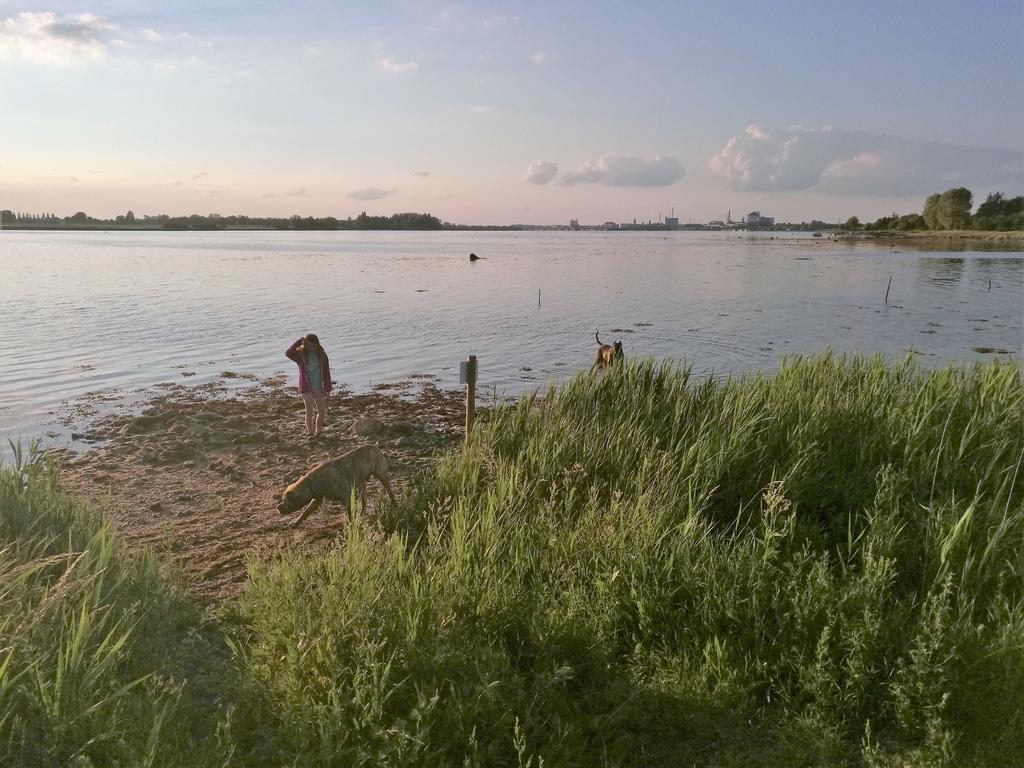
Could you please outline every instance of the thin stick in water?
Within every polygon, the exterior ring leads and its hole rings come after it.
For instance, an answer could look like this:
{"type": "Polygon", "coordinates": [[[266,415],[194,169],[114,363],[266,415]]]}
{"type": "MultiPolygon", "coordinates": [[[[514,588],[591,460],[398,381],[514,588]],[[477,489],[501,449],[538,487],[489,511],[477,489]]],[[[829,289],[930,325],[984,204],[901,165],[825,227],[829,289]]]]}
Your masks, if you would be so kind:
{"type": "Polygon", "coordinates": [[[891,287],[892,278],[892,274],[890,274],[890,276],[889,280],[885,297],[885,302],[887,305],[888,299],[889,291],[891,287]]]}

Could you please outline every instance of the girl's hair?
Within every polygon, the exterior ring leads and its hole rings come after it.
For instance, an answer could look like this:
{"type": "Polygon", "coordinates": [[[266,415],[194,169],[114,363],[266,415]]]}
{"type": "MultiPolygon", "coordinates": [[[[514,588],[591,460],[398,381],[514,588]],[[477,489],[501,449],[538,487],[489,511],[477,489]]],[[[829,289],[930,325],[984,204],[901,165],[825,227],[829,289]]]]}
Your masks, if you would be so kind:
{"type": "Polygon", "coordinates": [[[319,340],[316,334],[310,333],[304,337],[304,347],[311,344],[313,345],[320,346],[319,340]]]}

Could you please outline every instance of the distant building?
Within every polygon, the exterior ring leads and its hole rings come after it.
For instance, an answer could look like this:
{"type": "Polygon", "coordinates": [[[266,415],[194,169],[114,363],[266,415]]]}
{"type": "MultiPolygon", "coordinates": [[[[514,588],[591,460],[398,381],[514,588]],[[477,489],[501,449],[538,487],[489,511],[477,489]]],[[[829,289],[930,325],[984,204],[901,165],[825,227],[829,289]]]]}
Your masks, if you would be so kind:
{"type": "Polygon", "coordinates": [[[713,220],[707,223],[707,227],[710,229],[724,229],[726,225],[724,221],[718,220],[713,220]]]}
{"type": "Polygon", "coordinates": [[[743,224],[750,226],[754,226],[769,227],[774,225],[774,217],[762,216],[759,211],[753,211],[743,217],[743,224]]]}
{"type": "Polygon", "coordinates": [[[665,226],[669,229],[674,229],[678,227],[679,223],[679,218],[673,216],[671,217],[665,217],[664,222],[665,226]]]}
{"type": "Polygon", "coordinates": [[[579,223],[577,219],[571,219],[569,225],[569,229],[573,231],[579,231],[580,227],[579,223]]]}
{"type": "Polygon", "coordinates": [[[603,230],[615,230],[619,229],[619,225],[613,221],[606,221],[603,225],[603,230]]]}

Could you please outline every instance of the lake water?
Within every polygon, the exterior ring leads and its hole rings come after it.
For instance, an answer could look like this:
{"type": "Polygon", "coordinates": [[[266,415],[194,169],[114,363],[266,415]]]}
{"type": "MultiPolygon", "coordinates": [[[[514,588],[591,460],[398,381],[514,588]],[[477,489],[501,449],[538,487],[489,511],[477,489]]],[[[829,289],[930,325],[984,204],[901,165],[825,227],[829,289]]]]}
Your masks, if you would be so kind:
{"type": "Polygon", "coordinates": [[[141,396],[159,382],[208,382],[226,370],[264,375],[295,371],[282,352],[298,335],[316,331],[329,354],[334,378],[357,390],[420,373],[436,374],[440,386],[458,386],[458,361],[478,354],[481,387],[512,395],[587,367],[593,362],[595,329],[606,343],[621,338],[627,355],[686,358],[699,373],[773,370],[784,355],[822,351],[881,353],[894,359],[916,350],[925,364],[992,359],[979,349],[1005,350],[1019,360],[1024,342],[1024,253],[894,251],[879,244],[836,243],[803,235],[716,233],[575,233],[211,232],[75,233],[2,231],[0,241],[0,437],[44,436],[65,443],[68,434],[54,423],[62,404],[101,389],[141,396]],[[484,258],[471,264],[471,250],[484,258]]]}

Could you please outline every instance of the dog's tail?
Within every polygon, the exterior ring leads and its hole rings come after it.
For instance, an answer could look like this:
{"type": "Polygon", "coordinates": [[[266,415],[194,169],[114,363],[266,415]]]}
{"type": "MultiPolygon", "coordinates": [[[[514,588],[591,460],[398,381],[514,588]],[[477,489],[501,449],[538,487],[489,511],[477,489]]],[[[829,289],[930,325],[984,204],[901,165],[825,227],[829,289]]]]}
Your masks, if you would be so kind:
{"type": "Polygon", "coordinates": [[[597,330],[595,333],[595,338],[599,346],[604,346],[600,340],[599,337],[599,333],[597,330]]]}

